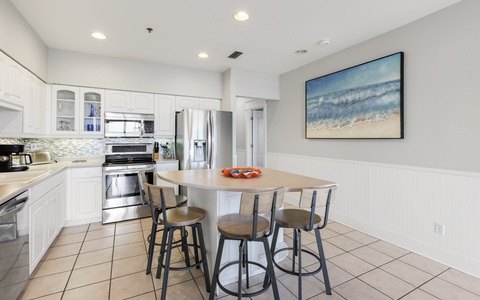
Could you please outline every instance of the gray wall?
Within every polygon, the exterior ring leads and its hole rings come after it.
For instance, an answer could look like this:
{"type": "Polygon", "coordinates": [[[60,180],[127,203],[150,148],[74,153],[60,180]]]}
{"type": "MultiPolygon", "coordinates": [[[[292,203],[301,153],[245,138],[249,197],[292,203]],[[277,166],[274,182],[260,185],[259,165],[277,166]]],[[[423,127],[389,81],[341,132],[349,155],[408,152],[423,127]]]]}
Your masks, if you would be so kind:
{"type": "Polygon", "coordinates": [[[45,81],[47,76],[47,47],[23,17],[8,0],[0,0],[0,49],[39,77],[45,81]]]}
{"type": "Polygon", "coordinates": [[[280,101],[270,103],[268,110],[268,138],[269,152],[286,153],[320,157],[427,167],[469,171],[480,171],[480,95],[478,87],[480,83],[478,72],[480,68],[480,41],[477,37],[480,26],[480,0],[465,0],[457,4],[400,28],[303,67],[282,75],[280,79],[280,101]],[[405,52],[405,87],[404,91],[405,109],[405,140],[340,140],[304,139],[304,87],[305,81],[400,51],[405,52]]]}

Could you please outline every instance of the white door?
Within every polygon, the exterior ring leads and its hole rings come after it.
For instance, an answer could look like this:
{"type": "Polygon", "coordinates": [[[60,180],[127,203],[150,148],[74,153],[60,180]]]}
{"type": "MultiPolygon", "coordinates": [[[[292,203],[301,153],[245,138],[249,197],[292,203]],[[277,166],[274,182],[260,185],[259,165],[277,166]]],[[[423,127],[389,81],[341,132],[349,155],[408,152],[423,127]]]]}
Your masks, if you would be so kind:
{"type": "Polygon", "coordinates": [[[263,109],[252,110],[252,119],[251,117],[252,125],[252,145],[251,149],[252,153],[252,166],[265,167],[265,133],[264,118],[264,114],[263,109]]]}

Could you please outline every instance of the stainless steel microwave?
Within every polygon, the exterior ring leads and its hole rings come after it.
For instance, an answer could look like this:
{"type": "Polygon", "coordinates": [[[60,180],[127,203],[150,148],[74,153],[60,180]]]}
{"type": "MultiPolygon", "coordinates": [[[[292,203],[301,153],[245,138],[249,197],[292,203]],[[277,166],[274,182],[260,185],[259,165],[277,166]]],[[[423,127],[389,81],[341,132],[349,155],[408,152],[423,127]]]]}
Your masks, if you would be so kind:
{"type": "Polygon", "coordinates": [[[119,113],[105,112],[105,137],[154,137],[154,114],[141,114],[119,113]]]}

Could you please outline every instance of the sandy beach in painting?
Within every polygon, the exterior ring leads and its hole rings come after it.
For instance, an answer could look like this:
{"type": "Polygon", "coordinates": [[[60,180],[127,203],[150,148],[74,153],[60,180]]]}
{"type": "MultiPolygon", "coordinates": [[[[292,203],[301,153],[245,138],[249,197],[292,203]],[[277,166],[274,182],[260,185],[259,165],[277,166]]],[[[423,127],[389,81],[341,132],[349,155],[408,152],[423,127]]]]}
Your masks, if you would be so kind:
{"type": "Polygon", "coordinates": [[[326,128],[318,129],[308,129],[307,134],[308,138],[401,138],[400,121],[400,115],[395,115],[385,120],[372,122],[358,123],[351,127],[345,127],[342,129],[330,129],[326,128]]]}

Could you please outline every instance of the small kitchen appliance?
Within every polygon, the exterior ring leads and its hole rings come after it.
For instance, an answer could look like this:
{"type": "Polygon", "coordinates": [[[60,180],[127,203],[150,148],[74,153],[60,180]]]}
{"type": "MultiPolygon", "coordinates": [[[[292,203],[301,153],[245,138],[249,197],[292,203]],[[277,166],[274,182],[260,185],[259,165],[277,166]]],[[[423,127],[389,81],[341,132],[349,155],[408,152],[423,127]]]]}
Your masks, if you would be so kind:
{"type": "Polygon", "coordinates": [[[29,169],[27,165],[32,163],[32,157],[28,154],[22,153],[24,150],[24,145],[20,145],[0,145],[0,172],[9,172],[24,171],[29,169]]]}
{"type": "Polygon", "coordinates": [[[154,114],[139,114],[123,113],[119,113],[105,112],[105,137],[132,137],[136,138],[153,137],[154,135],[154,114]]]}

